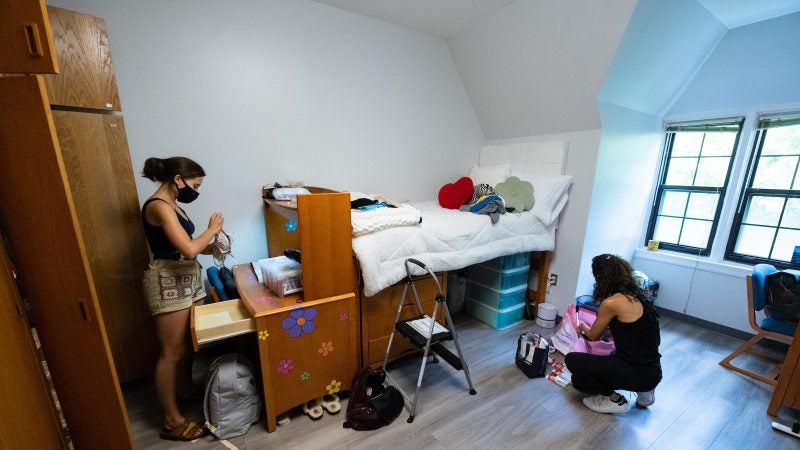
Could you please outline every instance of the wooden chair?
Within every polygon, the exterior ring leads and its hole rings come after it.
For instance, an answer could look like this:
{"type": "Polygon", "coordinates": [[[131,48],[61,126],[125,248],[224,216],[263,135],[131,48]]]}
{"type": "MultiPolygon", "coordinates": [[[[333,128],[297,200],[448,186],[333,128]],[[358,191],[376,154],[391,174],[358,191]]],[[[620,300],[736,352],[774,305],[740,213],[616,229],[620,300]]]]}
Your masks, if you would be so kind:
{"type": "Polygon", "coordinates": [[[756,333],[753,337],[742,344],[719,363],[724,367],[772,385],[776,385],[781,366],[783,361],[770,354],[752,347],[763,339],[770,339],[790,345],[794,334],[794,327],[790,324],[766,317],[758,324],[755,312],[765,309],[765,299],[766,276],[777,271],[773,266],[765,264],[759,264],[754,267],[751,275],[747,275],[746,280],[748,307],[748,317],[750,325],[756,333]],[[778,364],[774,369],[766,373],[754,372],[732,364],[732,360],[745,352],[749,352],[763,357],[778,364]]]}

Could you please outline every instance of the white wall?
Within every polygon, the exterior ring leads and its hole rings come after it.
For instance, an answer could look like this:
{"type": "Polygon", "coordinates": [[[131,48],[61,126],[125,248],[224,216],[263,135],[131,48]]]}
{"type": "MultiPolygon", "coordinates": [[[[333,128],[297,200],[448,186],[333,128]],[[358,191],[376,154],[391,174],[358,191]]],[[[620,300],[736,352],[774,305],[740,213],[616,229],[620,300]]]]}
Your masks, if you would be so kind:
{"type": "MultiPolygon", "coordinates": [[[[114,0],[53,0],[47,3],[99,16],[106,20],[134,168],[139,171],[148,156],[186,155],[200,162],[208,174],[199,199],[186,209],[199,228],[204,226],[213,209],[225,213],[227,231],[234,233],[233,253],[239,263],[265,257],[266,250],[260,187],[273,181],[302,180],[312,185],[385,194],[393,199],[434,199],[441,185],[467,172],[477,160],[483,135],[444,40],[437,37],[304,0],[240,0],[233,3],[207,0],[136,1],[114,0]]],[[[139,196],[142,202],[157,186],[137,176],[139,196]]]]}
{"type": "Polygon", "coordinates": [[[558,275],[558,285],[549,287],[545,300],[557,306],[562,315],[566,310],[567,305],[575,301],[575,295],[578,276],[577,268],[580,264],[583,245],[583,237],[586,233],[586,225],[595,174],[595,166],[600,139],[600,129],[579,132],[552,134],[513,139],[487,141],[487,144],[505,143],[563,141],[569,142],[565,173],[573,176],[573,183],[569,192],[569,199],[559,218],[559,226],[556,233],[556,246],[550,266],[550,272],[558,275]]]}
{"type": "Polygon", "coordinates": [[[596,168],[577,284],[577,294],[591,294],[594,281],[591,271],[591,259],[598,254],[609,253],[616,254],[630,261],[637,246],[641,246],[640,238],[642,229],[646,223],[650,191],[657,167],[661,138],[661,119],[655,116],[627,109],[616,105],[599,102],[603,119],[603,128],[596,168]]]}
{"type": "Polygon", "coordinates": [[[573,0],[528,0],[515,2],[482,19],[467,29],[446,39],[487,139],[501,139],[598,129],[600,122],[595,101],[608,68],[635,4],[635,0],[607,0],[600,2],[573,0]]]}

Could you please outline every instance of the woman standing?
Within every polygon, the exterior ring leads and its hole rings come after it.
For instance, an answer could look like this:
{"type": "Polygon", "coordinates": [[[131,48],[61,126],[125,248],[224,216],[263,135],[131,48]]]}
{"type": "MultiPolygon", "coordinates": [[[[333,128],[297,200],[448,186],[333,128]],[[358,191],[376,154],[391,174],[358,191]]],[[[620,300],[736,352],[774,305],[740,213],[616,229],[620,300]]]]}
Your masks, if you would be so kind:
{"type": "Polygon", "coordinates": [[[608,356],[602,356],[573,352],[566,355],[565,362],[572,375],[572,384],[577,390],[590,395],[582,400],[588,408],[601,413],[628,412],[629,405],[626,399],[614,390],[619,389],[637,392],[637,406],[644,407],[652,405],[655,400],[654,391],[662,376],[659,351],[660,335],[658,316],[653,306],[647,302],[644,293],[635,280],[631,266],[624,260],[614,255],[604,254],[592,258],[592,270],[595,281],[593,296],[600,304],[596,320],[590,328],[581,322],[578,332],[590,340],[598,340],[608,327],[613,335],[616,351],[608,356]]]}
{"type": "Polygon", "coordinates": [[[147,158],[141,175],[161,185],[142,206],[142,216],[146,237],[153,257],[144,277],[144,290],[150,311],[154,315],[156,332],[160,347],[160,353],[154,372],[156,392],[165,417],[161,438],[171,440],[194,440],[208,433],[202,426],[188,420],[180,412],[177,402],[178,397],[187,397],[200,388],[193,384],[191,372],[192,355],[189,331],[190,308],[192,304],[205,298],[200,265],[196,259],[198,254],[209,253],[211,240],[222,228],[224,220],[221,213],[215,211],[210,217],[207,229],[194,239],[195,226],[176,202],[190,203],[198,197],[205,173],[199,164],[185,157],[147,158]]]}

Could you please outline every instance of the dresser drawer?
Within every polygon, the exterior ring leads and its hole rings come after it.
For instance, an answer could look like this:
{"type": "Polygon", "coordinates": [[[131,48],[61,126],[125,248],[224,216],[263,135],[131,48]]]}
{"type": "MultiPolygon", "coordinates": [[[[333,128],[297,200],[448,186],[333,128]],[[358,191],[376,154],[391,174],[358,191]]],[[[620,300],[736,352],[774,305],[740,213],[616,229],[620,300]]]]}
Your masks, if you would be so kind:
{"type": "Polygon", "coordinates": [[[240,299],[225,301],[192,307],[190,326],[194,349],[198,350],[200,345],[256,331],[256,323],[240,299]]]}

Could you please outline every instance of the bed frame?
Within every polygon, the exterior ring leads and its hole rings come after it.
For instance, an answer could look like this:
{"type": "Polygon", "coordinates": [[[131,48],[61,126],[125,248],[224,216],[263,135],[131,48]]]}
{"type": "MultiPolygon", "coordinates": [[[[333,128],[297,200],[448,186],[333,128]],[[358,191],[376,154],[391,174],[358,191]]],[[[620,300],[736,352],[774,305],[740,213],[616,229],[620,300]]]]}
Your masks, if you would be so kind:
{"type": "MultiPolygon", "coordinates": [[[[361,347],[360,364],[377,366],[382,363],[403,287],[403,282],[388,287],[371,297],[364,296],[360,288],[361,281],[356,259],[352,257],[356,268],[355,273],[337,279],[354,279],[352,289],[358,300],[361,319],[360,337],[361,347]]],[[[559,175],[565,172],[568,144],[565,140],[540,142],[488,144],[482,147],[479,160],[481,167],[510,161],[513,170],[542,175],[559,175]]],[[[298,221],[296,209],[273,201],[265,201],[265,217],[269,256],[279,256],[286,248],[300,248],[299,233],[287,231],[285,225],[288,216],[298,221]]],[[[536,286],[530,286],[526,297],[534,306],[545,301],[551,255],[550,251],[531,252],[531,269],[539,273],[536,286]]],[[[427,311],[434,300],[437,290],[432,278],[424,277],[415,282],[423,307],[427,311]]],[[[314,222],[317,229],[328,227],[332,230],[350,227],[348,214],[339,216],[348,218],[347,223],[314,222]]],[[[417,350],[416,346],[406,345],[393,345],[392,359],[417,350]]],[[[416,314],[416,306],[409,305],[403,310],[403,320],[416,314]]],[[[447,273],[436,274],[442,289],[446,291],[447,273]]],[[[307,276],[304,270],[304,283],[307,287],[315,285],[307,276]]],[[[331,192],[326,189],[310,188],[314,193],[331,192]]],[[[261,192],[266,200],[268,188],[261,192]]]]}

